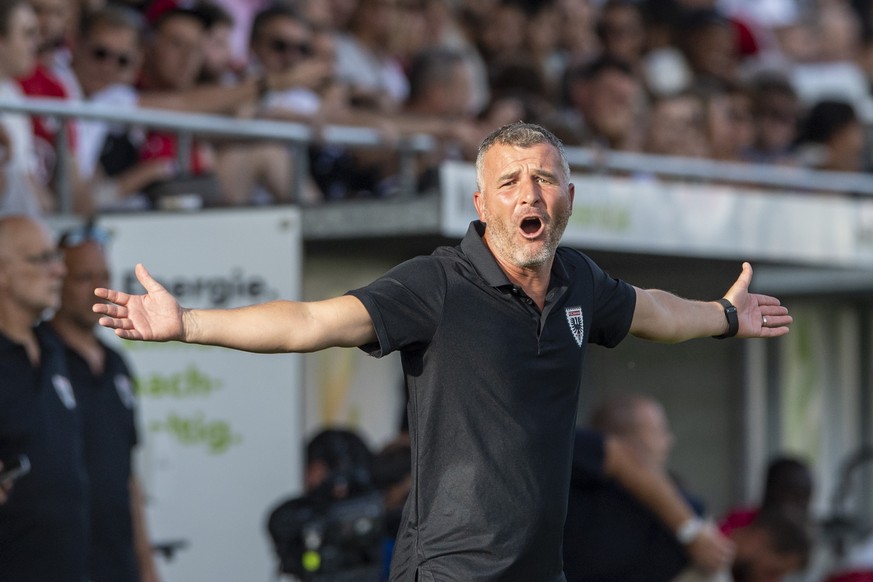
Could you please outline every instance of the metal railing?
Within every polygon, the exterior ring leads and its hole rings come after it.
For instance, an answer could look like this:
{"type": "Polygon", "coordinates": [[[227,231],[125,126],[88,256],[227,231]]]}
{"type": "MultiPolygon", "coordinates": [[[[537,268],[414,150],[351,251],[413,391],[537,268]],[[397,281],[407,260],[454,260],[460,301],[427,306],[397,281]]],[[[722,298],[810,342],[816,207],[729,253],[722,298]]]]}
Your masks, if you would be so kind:
{"type": "MultiPolygon", "coordinates": [[[[415,193],[415,156],[420,153],[430,151],[435,147],[435,141],[430,135],[418,134],[404,137],[398,141],[388,141],[378,130],[362,127],[326,125],[317,133],[308,124],[264,119],[244,119],[218,115],[183,113],[168,110],[133,107],[113,109],[91,103],[45,98],[28,98],[23,100],[0,100],[0,111],[5,111],[53,118],[93,120],[165,130],[178,134],[179,167],[188,167],[192,139],[196,137],[250,140],[266,139],[286,142],[293,151],[294,170],[291,191],[292,199],[299,200],[308,170],[307,146],[316,139],[350,147],[378,148],[390,146],[398,152],[401,192],[415,193]]],[[[60,123],[57,143],[64,147],[57,147],[56,189],[61,214],[72,213],[72,195],[69,177],[71,160],[66,123],[60,123]]]]}
{"type": "MultiPolygon", "coordinates": [[[[292,199],[298,201],[308,170],[307,146],[315,140],[356,148],[393,148],[399,157],[399,179],[401,196],[413,196],[416,190],[415,155],[433,150],[438,145],[434,136],[419,134],[392,141],[374,128],[328,125],[316,131],[307,124],[263,119],[242,119],[219,115],[196,114],[135,107],[114,109],[89,103],[45,98],[28,98],[23,100],[0,100],[0,110],[61,119],[74,118],[140,126],[174,132],[179,136],[178,152],[180,167],[187,167],[191,141],[195,137],[277,140],[287,142],[294,152],[292,199]]],[[[860,173],[828,172],[766,164],[727,163],[695,158],[686,158],[572,147],[567,147],[567,157],[571,167],[596,172],[645,173],[667,178],[747,185],[751,184],[793,192],[819,191],[869,195],[873,194],[873,176],[860,173]]],[[[72,213],[72,195],[69,175],[71,158],[67,147],[66,124],[60,123],[59,147],[57,152],[56,189],[61,214],[72,213]]]]}

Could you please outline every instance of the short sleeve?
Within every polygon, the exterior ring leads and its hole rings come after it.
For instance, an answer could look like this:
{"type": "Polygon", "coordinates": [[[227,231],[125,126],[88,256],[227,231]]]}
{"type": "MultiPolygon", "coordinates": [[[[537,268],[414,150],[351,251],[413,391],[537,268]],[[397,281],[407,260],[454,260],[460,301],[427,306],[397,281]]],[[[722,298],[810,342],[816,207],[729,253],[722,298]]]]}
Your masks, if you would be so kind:
{"type": "Polygon", "coordinates": [[[614,347],[626,337],[630,329],[636,304],[636,293],[633,286],[619,279],[612,277],[588,257],[580,254],[587,262],[591,273],[593,293],[593,319],[588,341],[606,347],[614,347]]]}
{"type": "Polygon", "coordinates": [[[377,343],[359,346],[372,356],[381,357],[397,350],[410,350],[421,349],[429,344],[435,333],[442,314],[446,291],[446,276],[440,261],[432,257],[419,257],[400,264],[369,285],[347,292],[362,302],[372,319],[377,337],[377,343]]]}

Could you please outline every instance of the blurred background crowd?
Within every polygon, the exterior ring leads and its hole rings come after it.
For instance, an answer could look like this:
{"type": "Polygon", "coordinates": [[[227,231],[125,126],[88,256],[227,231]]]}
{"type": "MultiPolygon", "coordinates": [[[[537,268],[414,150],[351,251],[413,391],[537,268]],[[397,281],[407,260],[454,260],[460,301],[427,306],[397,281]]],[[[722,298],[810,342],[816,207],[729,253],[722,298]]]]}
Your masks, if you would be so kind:
{"type": "Polygon", "coordinates": [[[438,164],[445,159],[471,160],[480,141],[491,129],[518,119],[540,123],[554,131],[567,145],[725,161],[786,165],[847,172],[867,171],[865,124],[873,115],[869,89],[873,75],[873,2],[865,0],[203,0],[100,1],[30,0],[32,18],[4,20],[1,97],[36,96],[88,101],[102,108],[143,107],[305,123],[317,135],[327,125],[362,126],[379,130],[385,148],[353,148],[314,138],[305,165],[293,164],[294,151],[284,143],[196,139],[181,157],[173,133],[95,121],[72,122],[60,139],[58,119],[34,118],[32,136],[23,136],[9,113],[3,115],[7,143],[28,175],[8,171],[0,210],[50,213],[57,210],[57,146],[61,138],[76,162],[69,179],[75,213],[148,207],[173,187],[203,192],[208,203],[225,206],[295,201],[306,203],[362,197],[391,197],[399,191],[396,145],[407,136],[431,135],[438,145],[416,159],[417,192],[436,186],[438,164]],[[303,190],[296,201],[291,199],[295,168],[304,168],[303,190]]]}

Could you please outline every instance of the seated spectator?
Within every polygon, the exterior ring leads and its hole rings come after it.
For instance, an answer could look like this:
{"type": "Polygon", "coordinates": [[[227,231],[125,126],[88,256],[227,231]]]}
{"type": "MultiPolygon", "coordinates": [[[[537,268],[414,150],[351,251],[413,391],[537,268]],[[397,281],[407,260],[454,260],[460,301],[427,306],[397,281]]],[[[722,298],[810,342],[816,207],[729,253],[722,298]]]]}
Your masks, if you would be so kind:
{"type": "MultiPolygon", "coordinates": [[[[564,0],[558,2],[560,24],[557,34],[563,54],[564,69],[586,62],[594,58],[599,54],[601,47],[596,33],[597,3],[589,0],[564,0]]],[[[488,4],[483,2],[483,6],[488,4]]]]}
{"type": "MultiPolygon", "coordinates": [[[[39,26],[38,60],[30,74],[17,79],[24,94],[30,96],[66,99],[70,97],[68,87],[71,72],[69,68],[69,39],[74,13],[73,6],[66,0],[28,0],[36,13],[39,26]]],[[[57,118],[32,116],[34,143],[38,164],[38,178],[43,186],[50,187],[55,176],[57,138],[61,125],[57,118]]],[[[75,151],[75,134],[72,122],[67,122],[68,141],[71,151],[75,151]]]]}
{"type": "MultiPolygon", "coordinates": [[[[141,91],[168,91],[179,92],[191,89],[195,86],[204,62],[203,48],[210,23],[204,14],[193,8],[184,7],[173,0],[156,0],[149,7],[146,13],[151,29],[147,39],[138,86],[141,91]]],[[[139,152],[140,160],[178,160],[179,155],[176,135],[165,131],[149,130],[139,152]]],[[[188,156],[190,166],[179,168],[181,172],[192,175],[202,175],[215,170],[214,153],[207,144],[200,140],[193,140],[188,156]]]]}
{"type": "Polygon", "coordinates": [[[808,112],[801,123],[801,129],[798,138],[798,155],[803,165],[820,170],[851,172],[865,171],[864,163],[865,139],[863,126],[853,106],[849,102],[838,100],[824,100],[815,104],[808,112]]]}
{"type": "Polygon", "coordinates": [[[751,81],[752,114],[755,134],[753,144],[747,154],[749,160],[755,162],[793,165],[795,161],[794,149],[799,127],[800,105],[798,97],[789,80],[784,76],[777,74],[761,74],[751,81]]]}
{"type": "Polygon", "coordinates": [[[751,108],[751,99],[744,86],[736,84],[730,84],[722,86],[713,86],[704,92],[705,114],[705,124],[709,148],[709,157],[717,161],[730,162],[740,162],[746,160],[755,136],[751,108]]]}
{"type": "MultiPolygon", "coordinates": [[[[73,67],[77,84],[72,96],[109,107],[128,108],[137,106],[191,112],[232,114],[270,88],[288,87],[295,80],[288,74],[249,76],[231,84],[220,83],[197,84],[202,56],[194,58],[195,67],[190,67],[188,56],[174,55],[194,41],[199,49],[207,25],[196,10],[167,7],[172,32],[180,35],[181,45],[169,43],[163,47],[163,66],[150,68],[153,89],[134,88],[143,54],[144,22],[136,12],[119,6],[111,6],[85,15],[73,51],[73,67]],[[174,67],[179,67],[178,83],[172,79],[174,67]]],[[[139,194],[150,184],[174,178],[180,169],[176,167],[175,139],[171,134],[150,133],[150,143],[143,132],[96,121],[84,121],[77,127],[79,171],[85,185],[77,194],[75,210],[86,215],[97,209],[149,207],[150,202],[139,194]]],[[[280,176],[273,182],[262,182],[275,185],[271,193],[278,198],[288,198],[290,193],[287,149],[271,143],[269,152],[259,159],[262,163],[245,166],[242,177],[256,175],[271,160],[271,166],[280,176]]],[[[213,155],[207,144],[201,143],[192,159],[198,167],[187,170],[207,170],[207,159],[213,155]]]]}
{"type": "Polygon", "coordinates": [[[804,461],[793,457],[781,456],[773,459],[768,463],[763,493],[758,506],[743,506],[732,509],[719,523],[719,527],[726,536],[734,530],[749,525],[762,513],[778,512],[792,517],[800,523],[807,523],[809,519],[809,510],[813,492],[814,481],[810,468],[804,461]]]}
{"type": "Polygon", "coordinates": [[[198,80],[198,84],[232,84],[240,81],[241,65],[234,57],[231,39],[235,24],[231,14],[216,4],[204,0],[197,4],[197,9],[205,15],[209,24],[203,46],[203,63],[198,80]]]}
{"type": "Polygon", "coordinates": [[[739,79],[740,55],[735,30],[730,20],[716,8],[712,7],[687,9],[680,17],[677,30],[677,38],[678,44],[694,76],[695,86],[704,87],[713,84],[736,83],[739,79]]]}
{"type": "Polygon", "coordinates": [[[643,74],[643,59],[647,46],[646,31],[641,4],[635,0],[608,0],[601,6],[596,29],[602,48],[602,53],[607,56],[627,62],[638,76],[643,74]]]}
{"type": "Polygon", "coordinates": [[[408,94],[408,81],[395,52],[395,33],[408,23],[402,20],[404,15],[399,13],[401,0],[359,0],[347,29],[337,37],[337,73],[340,80],[348,85],[352,102],[356,106],[384,113],[396,112],[408,94]]]}
{"type": "Polygon", "coordinates": [[[570,113],[576,115],[584,129],[584,145],[597,145],[616,150],[638,150],[641,142],[640,125],[641,108],[643,104],[643,87],[628,63],[609,57],[603,57],[588,63],[572,67],[567,71],[566,92],[570,113]]]}
{"type": "Polygon", "coordinates": [[[647,126],[643,149],[647,153],[672,156],[695,157],[708,157],[709,147],[704,126],[703,103],[695,93],[684,92],[654,98],[649,106],[647,126]]]}
{"type": "MultiPolygon", "coordinates": [[[[54,207],[53,196],[39,182],[37,175],[37,160],[30,120],[26,115],[4,112],[0,116],[0,125],[7,138],[1,159],[5,160],[3,167],[3,188],[0,192],[0,214],[25,214],[34,216],[51,211],[54,207]]],[[[38,36],[38,24],[36,16],[30,5],[25,0],[12,0],[0,4],[0,98],[14,101],[23,99],[22,93],[14,79],[29,75],[36,65],[38,36]]]]}
{"type": "Polygon", "coordinates": [[[810,537],[804,527],[789,517],[777,512],[766,512],[759,515],[750,524],[732,531],[729,537],[735,543],[736,553],[730,569],[716,574],[702,574],[694,570],[687,570],[677,577],[673,582],[782,582],[786,577],[803,569],[809,560],[811,549],[810,537]]]}
{"type": "Polygon", "coordinates": [[[565,67],[565,63],[560,52],[559,36],[554,32],[559,28],[561,13],[559,3],[554,0],[543,2],[528,2],[524,3],[526,10],[526,21],[524,45],[524,50],[518,56],[526,56],[534,65],[545,86],[543,92],[544,96],[550,100],[555,99],[558,95],[565,67]]]}
{"type": "Polygon", "coordinates": [[[313,121],[319,117],[330,118],[330,114],[323,111],[323,102],[321,91],[334,82],[335,65],[332,58],[315,52],[314,32],[310,24],[293,8],[283,5],[274,5],[258,13],[254,20],[250,43],[252,66],[261,71],[277,73],[291,71],[295,73],[297,82],[287,89],[266,91],[258,108],[263,116],[302,121],[313,121]]]}

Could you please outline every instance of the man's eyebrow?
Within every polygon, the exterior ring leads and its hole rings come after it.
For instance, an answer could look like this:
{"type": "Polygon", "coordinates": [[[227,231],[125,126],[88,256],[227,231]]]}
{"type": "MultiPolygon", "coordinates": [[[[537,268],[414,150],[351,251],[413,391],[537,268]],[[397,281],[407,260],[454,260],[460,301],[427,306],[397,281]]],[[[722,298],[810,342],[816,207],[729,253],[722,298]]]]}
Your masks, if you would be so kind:
{"type": "Polygon", "coordinates": [[[558,175],[551,171],[543,169],[537,169],[532,172],[536,176],[544,177],[552,181],[558,181],[558,175]]]}
{"type": "Polygon", "coordinates": [[[507,180],[512,179],[518,176],[519,172],[518,170],[514,170],[505,173],[499,176],[497,179],[498,182],[502,182],[507,180]]]}

